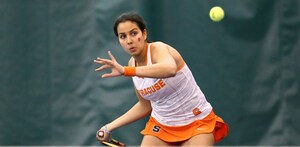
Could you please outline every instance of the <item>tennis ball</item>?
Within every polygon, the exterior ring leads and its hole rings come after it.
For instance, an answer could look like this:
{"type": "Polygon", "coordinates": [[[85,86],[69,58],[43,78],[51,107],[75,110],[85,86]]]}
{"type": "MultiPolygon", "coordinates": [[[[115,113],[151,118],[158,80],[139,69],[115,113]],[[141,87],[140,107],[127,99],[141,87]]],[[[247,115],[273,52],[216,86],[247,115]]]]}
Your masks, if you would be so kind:
{"type": "Polygon", "coordinates": [[[211,9],[209,13],[209,15],[212,21],[217,22],[221,21],[224,17],[225,14],[223,9],[221,7],[217,6],[216,6],[212,8],[211,9]]]}

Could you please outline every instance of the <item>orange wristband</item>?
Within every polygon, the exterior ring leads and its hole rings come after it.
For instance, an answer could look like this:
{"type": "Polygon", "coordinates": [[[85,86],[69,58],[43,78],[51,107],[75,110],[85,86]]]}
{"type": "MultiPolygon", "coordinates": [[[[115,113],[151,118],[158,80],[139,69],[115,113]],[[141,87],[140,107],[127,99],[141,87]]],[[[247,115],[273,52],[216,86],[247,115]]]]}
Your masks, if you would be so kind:
{"type": "Polygon", "coordinates": [[[124,76],[135,76],[136,74],[136,67],[129,66],[125,66],[124,69],[124,76]]]}

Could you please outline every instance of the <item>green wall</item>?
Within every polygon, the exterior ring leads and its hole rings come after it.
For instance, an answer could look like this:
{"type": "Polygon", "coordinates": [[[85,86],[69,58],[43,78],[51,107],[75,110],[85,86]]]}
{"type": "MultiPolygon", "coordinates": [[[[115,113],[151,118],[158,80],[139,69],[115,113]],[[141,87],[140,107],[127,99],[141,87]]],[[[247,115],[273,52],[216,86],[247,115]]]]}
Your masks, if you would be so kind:
{"type": "MultiPolygon", "coordinates": [[[[109,49],[124,66],[129,58],[119,45],[113,33],[112,26],[116,17],[123,12],[130,11],[137,11],[144,17],[148,25],[149,38],[153,41],[162,41],[173,46],[182,54],[193,73],[203,92],[214,107],[215,112],[225,120],[230,126],[230,135],[217,145],[300,145],[299,105],[300,45],[300,0],[189,0],[48,0],[0,0],[0,7],[0,114],[0,145],[98,145],[95,136],[96,131],[103,125],[111,121],[125,112],[138,100],[135,96],[131,79],[123,77],[104,79],[100,78],[101,73],[93,72],[97,66],[92,61],[97,57],[106,57],[109,49]],[[217,5],[223,7],[226,16],[222,22],[218,23],[212,22],[208,16],[210,8],[217,5]]],[[[139,121],[114,131],[114,137],[130,145],[138,145],[142,138],[140,132],[148,118],[139,121]]]]}

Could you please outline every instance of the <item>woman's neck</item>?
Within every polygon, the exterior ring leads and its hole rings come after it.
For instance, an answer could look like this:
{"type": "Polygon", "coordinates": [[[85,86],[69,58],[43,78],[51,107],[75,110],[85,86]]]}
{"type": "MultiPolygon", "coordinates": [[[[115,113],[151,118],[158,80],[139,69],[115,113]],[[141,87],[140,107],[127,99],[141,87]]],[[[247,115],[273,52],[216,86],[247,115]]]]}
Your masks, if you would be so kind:
{"type": "Polygon", "coordinates": [[[142,51],[139,55],[132,57],[135,59],[136,65],[137,66],[143,66],[147,64],[147,53],[148,43],[146,43],[142,51]]]}

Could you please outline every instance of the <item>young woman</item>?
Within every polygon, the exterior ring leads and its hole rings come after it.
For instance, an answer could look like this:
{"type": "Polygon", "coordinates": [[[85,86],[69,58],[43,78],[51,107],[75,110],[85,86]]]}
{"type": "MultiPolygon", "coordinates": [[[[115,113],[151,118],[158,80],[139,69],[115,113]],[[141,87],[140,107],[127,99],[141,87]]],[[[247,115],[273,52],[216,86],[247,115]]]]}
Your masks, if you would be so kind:
{"type": "Polygon", "coordinates": [[[102,127],[99,131],[104,132],[102,136],[96,135],[98,141],[110,140],[110,133],[114,130],[120,127],[131,123],[151,114],[145,128],[141,133],[144,135],[141,146],[167,146],[171,145],[194,146],[211,146],[225,137],[228,133],[228,126],[221,118],[214,114],[212,107],[205,97],[195,80],[190,70],[182,57],[178,51],[169,45],[162,42],[148,42],[147,37],[147,29],[144,21],[137,13],[124,13],[117,18],[114,25],[114,33],[118,38],[119,42],[126,52],[132,56],[127,66],[121,66],[111,52],[108,52],[110,59],[97,58],[94,62],[102,65],[94,71],[100,71],[106,68],[110,68],[113,72],[104,74],[103,73],[102,78],[107,78],[119,76],[131,76],[133,80],[138,101],[133,107],[120,117],[102,127]]]}

